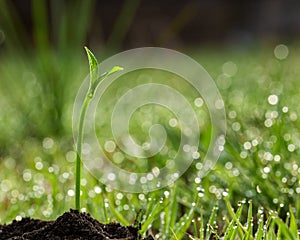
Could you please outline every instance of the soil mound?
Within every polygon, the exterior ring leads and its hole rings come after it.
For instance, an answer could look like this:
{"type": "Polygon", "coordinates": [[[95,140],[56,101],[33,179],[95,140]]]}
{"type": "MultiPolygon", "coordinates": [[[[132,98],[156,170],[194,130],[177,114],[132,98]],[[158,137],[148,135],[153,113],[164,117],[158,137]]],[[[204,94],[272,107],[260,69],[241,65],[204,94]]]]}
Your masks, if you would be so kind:
{"type": "MultiPolygon", "coordinates": [[[[80,213],[76,210],[71,210],[65,213],[54,221],[46,221],[28,218],[24,218],[20,221],[14,220],[10,225],[0,225],[0,240],[43,240],[47,239],[54,240],[138,240],[142,239],[138,232],[137,228],[130,226],[126,227],[122,226],[118,223],[103,224],[94,219],[87,213],[80,213]]],[[[153,240],[152,236],[143,240],[153,240]]]]}

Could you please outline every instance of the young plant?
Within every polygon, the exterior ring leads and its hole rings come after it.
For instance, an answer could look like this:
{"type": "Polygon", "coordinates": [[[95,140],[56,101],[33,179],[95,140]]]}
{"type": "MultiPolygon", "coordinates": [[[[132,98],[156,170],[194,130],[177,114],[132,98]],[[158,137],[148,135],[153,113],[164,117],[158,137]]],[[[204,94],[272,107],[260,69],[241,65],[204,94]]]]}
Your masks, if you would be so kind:
{"type": "Polygon", "coordinates": [[[89,62],[90,74],[90,81],[89,88],[85,96],[84,101],[81,107],[79,119],[78,129],[77,144],[76,148],[77,152],[76,164],[75,189],[75,208],[80,211],[80,195],[81,167],[82,149],[84,130],[84,126],[85,118],[89,105],[93,98],[97,88],[101,82],[107,77],[116,72],[123,70],[124,69],[118,66],[114,66],[111,70],[100,75],[99,76],[98,62],[96,58],[92,52],[86,47],[85,48],[89,62]]]}

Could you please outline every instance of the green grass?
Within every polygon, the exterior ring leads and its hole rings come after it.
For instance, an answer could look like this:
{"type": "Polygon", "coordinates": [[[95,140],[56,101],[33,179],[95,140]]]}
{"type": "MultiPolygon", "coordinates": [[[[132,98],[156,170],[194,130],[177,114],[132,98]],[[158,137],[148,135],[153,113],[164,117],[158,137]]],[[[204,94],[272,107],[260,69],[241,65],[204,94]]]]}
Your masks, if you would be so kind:
{"type": "MultiPolygon", "coordinates": [[[[125,225],[132,224],[140,213],[141,234],[151,233],[159,239],[298,239],[300,212],[300,185],[299,181],[300,171],[300,135],[299,80],[300,72],[297,58],[299,50],[291,47],[289,58],[279,61],[274,57],[272,48],[261,51],[227,51],[215,53],[211,52],[194,51],[191,55],[203,65],[216,81],[225,102],[227,117],[227,132],[225,149],[213,170],[202,179],[197,178],[201,168],[201,161],[210,138],[210,123],[206,107],[194,107],[201,120],[201,138],[200,159],[195,161],[184,175],[171,186],[149,193],[124,193],[104,186],[84,168],[81,181],[81,208],[102,222],[117,221],[125,225]],[[270,95],[278,95],[279,102],[273,106],[267,101],[270,95]],[[238,71],[232,75],[233,70],[229,67],[236,66],[238,71]]],[[[18,217],[32,216],[36,218],[53,219],[67,210],[74,207],[75,193],[74,189],[76,152],[74,151],[71,130],[72,104],[78,87],[81,83],[83,74],[88,72],[87,62],[82,60],[74,61],[72,66],[80,66],[64,72],[66,81],[62,90],[66,92],[62,117],[63,134],[51,133],[51,129],[38,121],[39,112],[49,109],[44,101],[24,91],[32,88],[23,86],[26,81],[21,78],[28,68],[26,65],[15,70],[13,59],[1,59],[1,86],[0,105],[2,110],[0,125],[1,134],[0,171],[0,213],[1,223],[7,223],[18,217]],[[36,126],[38,124],[37,135],[34,128],[28,131],[27,126],[36,126]],[[82,73],[76,79],[75,69],[82,73]],[[8,84],[13,79],[14,89],[8,84]],[[25,122],[27,118],[32,119],[30,123],[25,122]]],[[[161,108],[151,108],[146,111],[141,109],[132,117],[131,130],[132,136],[139,140],[148,132],[141,125],[146,119],[152,123],[162,123],[171,137],[167,143],[169,149],[175,148],[179,133],[168,126],[168,121],[172,114],[161,108]],[[156,114],[149,114],[148,110],[153,110],[156,114]]],[[[96,127],[100,143],[104,145],[106,140],[111,140],[111,134],[106,125],[100,122],[96,127]]],[[[182,90],[193,105],[197,96],[187,85],[182,90]]],[[[43,78],[35,73],[35,61],[28,59],[31,71],[36,77],[36,82],[43,86],[43,78]]],[[[119,88],[136,85],[128,77],[127,81],[120,80],[119,88]]],[[[126,155],[120,155],[125,158],[117,164],[128,167],[127,161],[135,162],[135,158],[126,160],[126,155]]],[[[166,155],[162,154],[152,160],[157,164],[165,160],[166,155]]],[[[108,110],[110,106],[108,102],[98,113],[108,110]]],[[[114,85],[110,91],[106,97],[114,96],[114,85]]],[[[134,165],[144,170],[147,166],[134,165]]]]}

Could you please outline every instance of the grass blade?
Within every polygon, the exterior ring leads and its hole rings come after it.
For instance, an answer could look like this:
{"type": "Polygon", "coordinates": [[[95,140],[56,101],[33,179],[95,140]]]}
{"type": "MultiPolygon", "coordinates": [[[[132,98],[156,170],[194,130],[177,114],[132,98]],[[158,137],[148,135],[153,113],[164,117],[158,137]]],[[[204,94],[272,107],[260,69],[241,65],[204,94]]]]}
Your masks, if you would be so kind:
{"type": "Polygon", "coordinates": [[[194,214],[195,206],[198,204],[196,204],[190,209],[189,213],[185,214],[176,225],[177,225],[176,229],[174,233],[176,237],[176,238],[181,239],[184,235],[191,224],[194,214]]]}
{"type": "Polygon", "coordinates": [[[263,238],[264,228],[263,230],[264,224],[264,218],[262,209],[259,209],[258,212],[258,227],[257,231],[255,235],[255,240],[261,240],[263,238]]]}
{"type": "MultiPolygon", "coordinates": [[[[163,202],[162,200],[155,204],[152,210],[152,212],[151,210],[147,216],[146,214],[147,218],[142,224],[142,226],[140,232],[142,234],[144,234],[147,230],[148,228],[154,220],[158,218],[160,214],[165,208],[169,203],[169,199],[165,199],[163,202]]],[[[155,199],[152,200],[155,202],[155,199]]]]}
{"type": "Polygon", "coordinates": [[[289,227],[292,234],[292,235],[296,236],[298,235],[298,231],[297,222],[294,214],[293,211],[292,207],[290,205],[289,209],[290,217],[290,222],[289,227]]]}
{"type": "Polygon", "coordinates": [[[213,226],[215,225],[217,217],[217,213],[218,207],[217,205],[215,206],[214,206],[210,215],[206,228],[206,240],[209,240],[213,232],[213,226]]]}

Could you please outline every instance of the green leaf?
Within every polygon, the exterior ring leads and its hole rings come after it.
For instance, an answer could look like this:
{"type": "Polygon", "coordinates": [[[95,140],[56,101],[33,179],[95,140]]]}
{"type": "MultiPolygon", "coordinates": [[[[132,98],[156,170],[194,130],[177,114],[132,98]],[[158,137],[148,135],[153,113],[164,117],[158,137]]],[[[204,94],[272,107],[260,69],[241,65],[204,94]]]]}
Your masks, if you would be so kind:
{"type": "Polygon", "coordinates": [[[149,226],[154,220],[158,218],[161,212],[164,211],[164,210],[169,203],[169,199],[166,199],[162,202],[158,202],[154,199],[150,200],[153,201],[155,204],[152,209],[147,218],[142,224],[141,231],[140,229],[140,234],[142,234],[146,232],[149,226]]]}
{"type": "Polygon", "coordinates": [[[182,239],[185,234],[187,230],[191,224],[194,214],[195,207],[192,207],[188,213],[181,217],[180,221],[176,224],[177,226],[174,233],[175,233],[176,238],[181,239],[182,239]]]}
{"type": "Polygon", "coordinates": [[[119,71],[122,71],[123,69],[122,67],[118,66],[114,66],[109,72],[105,72],[102,74],[96,79],[91,87],[91,90],[93,90],[89,93],[93,94],[100,83],[102,81],[109,76],[119,71]]]}
{"type": "Polygon", "coordinates": [[[284,239],[289,239],[296,240],[298,239],[298,235],[299,234],[295,235],[294,234],[282,220],[283,219],[277,218],[275,218],[275,221],[278,227],[279,228],[282,235],[283,237],[284,235],[284,239]]]}
{"type": "Polygon", "coordinates": [[[215,224],[217,217],[218,205],[215,205],[212,210],[207,224],[206,232],[205,236],[206,234],[206,240],[207,240],[211,239],[211,235],[212,235],[214,229],[213,227],[215,224]]]}
{"type": "Polygon", "coordinates": [[[165,222],[163,231],[168,237],[170,229],[174,229],[176,221],[177,213],[178,213],[178,209],[177,194],[178,196],[177,186],[173,186],[175,187],[170,188],[170,204],[168,205],[167,206],[165,210],[165,222]]]}
{"type": "Polygon", "coordinates": [[[130,225],[129,221],[121,214],[115,206],[113,196],[111,193],[109,196],[108,194],[108,198],[110,209],[114,216],[119,222],[125,226],[126,226],[130,225]]]}
{"type": "Polygon", "coordinates": [[[105,79],[107,77],[119,71],[123,70],[123,68],[119,66],[114,66],[109,72],[105,72],[99,76],[98,75],[98,62],[96,58],[92,52],[86,47],[84,47],[86,51],[88,58],[90,70],[90,81],[88,93],[89,98],[91,98],[93,97],[96,90],[101,81],[105,79]]]}
{"type": "Polygon", "coordinates": [[[115,66],[107,73],[106,77],[116,72],[124,70],[125,69],[119,66],[115,66]]]}
{"type": "Polygon", "coordinates": [[[294,214],[293,211],[292,207],[290,205],[289,209],[290,215],[290,230],[293,235],[296,236],[298,235],[298,231],[297,222],[294,214]]]}
{"type": "Polygon", "coordinates": [[[253,211],[252,202],[250,199],[249,204],[248,210],[247,223],[247,231],[244,238],[246,240],[252,239],[253,237],[252,238],[253,232],[253,211]]]}
{"type": "Polygon", "coordinates": [[[264,217],[262,213],[259,213],[258,216],[258,226],[257,231],[255,235],[255,240],[261,240],[263,238],[264,228],[263,230],[264,224],[264,217]]]}
{"type": "Polygon", "coordinates": [[[90,82],[89,93],[91,93],[93,94],[95,89],[94,87],[96,80],[97,82],[98,76],[98,62],[96,58],[92,52],[86,47],[84,47],[86,51],[88,58],[90,70],[90,82]]]}
{"type": "Polygon", "coordinates": [[[225,200],[230,217],[233,218],[233,219],[238,226],[239,226],[238,231],[239,229],[239,234],[241,235],[245,232],[247,232],[243,225],[241,224],[240,219],[242,214],[242,210],[245,203],[243,202],[245,201],[241,201],[238,209],[235,214],[232,206],[231,205],[228,199],[225,199],[225,200]]]}

